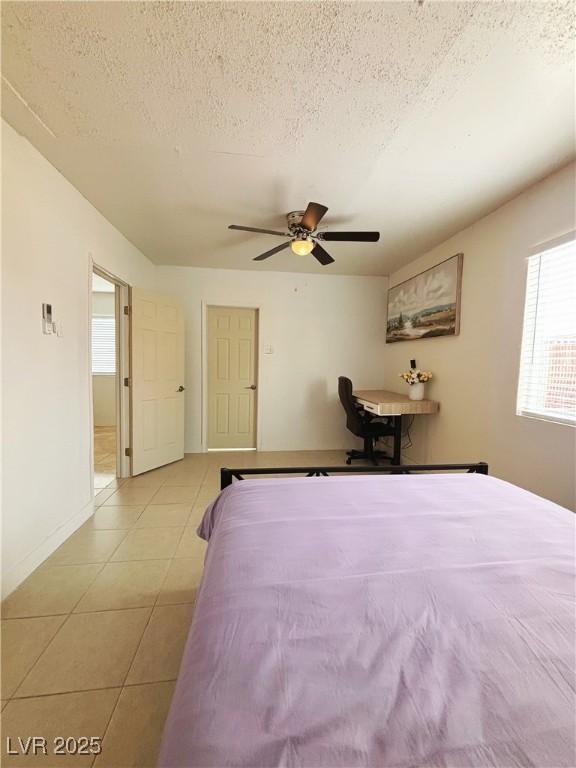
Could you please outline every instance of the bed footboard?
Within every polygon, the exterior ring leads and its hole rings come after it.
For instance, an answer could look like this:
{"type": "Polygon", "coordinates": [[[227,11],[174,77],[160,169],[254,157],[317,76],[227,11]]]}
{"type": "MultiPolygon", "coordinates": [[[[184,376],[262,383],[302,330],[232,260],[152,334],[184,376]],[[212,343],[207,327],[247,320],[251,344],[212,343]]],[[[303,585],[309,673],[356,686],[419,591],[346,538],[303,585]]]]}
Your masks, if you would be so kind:
{"type": "Polygon", "coordinates": [[[240,481],[251,475],[275,475],[286,474],[303,475],[307,477],[313,477],[337,475],[354,473],[359,474],[407,474],[433,472],[454,472],[459,471],[471,473],[488,474],[488,465],[485,461],[475,463],[449,464],[409,465],[359,466],[329,466],[295,467],[266,467],[240,468],[236,469],[230,468],[221,468],[220,472],[221,480],[221,490],[232,484],[235,480],[240,481]]]}

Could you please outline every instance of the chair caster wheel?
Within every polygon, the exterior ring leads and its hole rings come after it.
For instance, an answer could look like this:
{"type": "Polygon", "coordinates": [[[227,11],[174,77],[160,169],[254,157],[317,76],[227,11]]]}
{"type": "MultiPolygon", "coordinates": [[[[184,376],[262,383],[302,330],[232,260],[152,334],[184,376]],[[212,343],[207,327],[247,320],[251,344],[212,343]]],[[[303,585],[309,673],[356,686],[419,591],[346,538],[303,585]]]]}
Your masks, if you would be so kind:
{"type": "Polygon", "coordinates": [[[349,465],[351,465],[352,461],[351,458],[347,458],[346,460],[346,464],[349,465]]]}

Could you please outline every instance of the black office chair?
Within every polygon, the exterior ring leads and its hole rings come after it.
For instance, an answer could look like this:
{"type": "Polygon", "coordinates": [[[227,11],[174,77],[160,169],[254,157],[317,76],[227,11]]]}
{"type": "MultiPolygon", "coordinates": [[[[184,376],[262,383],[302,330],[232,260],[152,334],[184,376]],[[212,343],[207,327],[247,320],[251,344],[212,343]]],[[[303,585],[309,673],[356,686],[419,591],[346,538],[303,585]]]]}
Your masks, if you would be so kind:
{"type": "Polygon", "coordinates": [[[350,465],[353,460],[368,459],[376,466],[379,459],[390,459],[388,455],[381,451],[374,450],[377,438],[394,435],[394,428],[389,421],[377,421],[356,403],[353,396],[353,385],[349,378],[341,376],[338,380],[338,392],[341,403],[346,413],[346,425],[348,430],[365,441],[363,450],[351,450],[347,452],[346,464],[350,465]]]}

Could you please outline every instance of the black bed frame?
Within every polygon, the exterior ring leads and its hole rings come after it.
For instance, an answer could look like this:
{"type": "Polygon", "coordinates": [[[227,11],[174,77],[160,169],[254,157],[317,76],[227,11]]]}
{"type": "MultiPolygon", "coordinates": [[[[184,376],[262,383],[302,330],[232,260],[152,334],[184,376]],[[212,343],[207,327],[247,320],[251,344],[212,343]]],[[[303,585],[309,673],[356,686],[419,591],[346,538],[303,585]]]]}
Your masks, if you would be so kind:
{"type": "Polygon", "coordinates": [[[304,475],[308,477],[327,477],[334,474],[410,474],[418,472],[464,471],[470,473],[488,474],[488,465],[485,461],[467,464],[453,464],[358,466],[271,467],[263,468],[258,467],[237,469],[221,468],[220,472],[221,480],[221,490],[232,484],[235,479],[239,481],[250,475],[272,475],[289,474],[304,475]]]}

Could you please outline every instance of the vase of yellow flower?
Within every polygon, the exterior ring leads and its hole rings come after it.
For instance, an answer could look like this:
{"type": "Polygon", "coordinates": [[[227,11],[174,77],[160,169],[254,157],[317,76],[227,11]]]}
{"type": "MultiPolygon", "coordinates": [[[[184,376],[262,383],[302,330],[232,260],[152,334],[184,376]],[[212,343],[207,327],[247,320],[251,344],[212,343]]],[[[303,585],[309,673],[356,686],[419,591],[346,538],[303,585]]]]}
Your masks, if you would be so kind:
{"type": "Polygon", "coordinates": [[[402,373],[398,375],[409,385],[409,391],[408,395],[411,400],[420,400],[424,399],[425,389],[425,385],[432,377],[432,373],[428,371],[422,371],[418,369],[412,368],[407,372],[402,373]]]}

